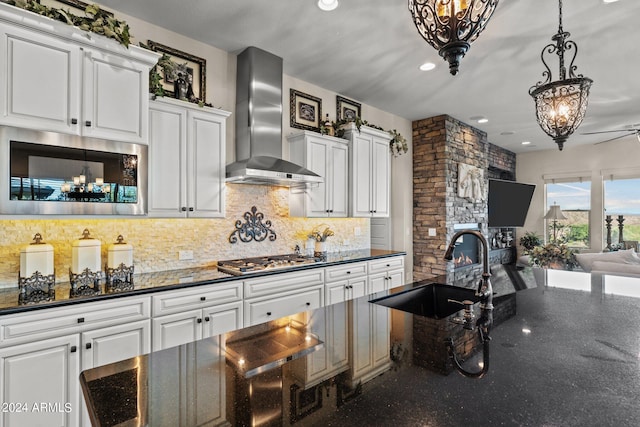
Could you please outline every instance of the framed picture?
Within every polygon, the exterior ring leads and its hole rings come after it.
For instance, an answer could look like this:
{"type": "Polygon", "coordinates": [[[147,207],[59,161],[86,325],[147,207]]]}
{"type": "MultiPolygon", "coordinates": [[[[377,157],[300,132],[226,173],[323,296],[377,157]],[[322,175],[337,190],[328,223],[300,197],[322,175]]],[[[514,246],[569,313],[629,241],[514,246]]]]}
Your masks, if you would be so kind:
{"type": "Polygon", "coordinates": [[[160,66],[158,71],[162,77],[162,83],[166,96],[175,97],[175,84],[177,79],[184,78],[189,89],[192,93],[192,97],[202,101],[206,101],[206,60],[190,54],[150,40],[148,40],[148,46],[154,51],[168,55],[173,63],[175,63],[175,69],[172,74],[166,73],[160,66]]]}
{"type": "Polygon", "coordinates": [[[355,117],[361,117],[361,104],[351,100],[344,98],[340,96],[336,96],[336,117],[337,121],[342,120],[346,120],[350,121],[355,120],[355,117]]]}
{"type": "Polygon", "coordinates": [[[296,128],[315,131],[320,131],[320,122],[322,114],[321,107],[321,99],[301,92],[294,89],[290,89],[290,126],[296,128]]]}

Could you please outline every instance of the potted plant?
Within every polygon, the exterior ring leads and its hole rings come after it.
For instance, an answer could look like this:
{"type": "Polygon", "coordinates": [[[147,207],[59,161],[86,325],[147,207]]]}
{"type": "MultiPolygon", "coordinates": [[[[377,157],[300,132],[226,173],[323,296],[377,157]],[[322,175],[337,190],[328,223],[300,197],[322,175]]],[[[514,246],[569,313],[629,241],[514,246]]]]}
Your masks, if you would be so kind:
{"type": "Polygon", "coordinates": [[[543,243],[541,236],[534,232],[526,232],[524,236],[521,237],[519,241],[520,245],[524,248],[524,254],[528,254],[537,246],[541,246],[543,243]]]}
{"type": "Polygon", "coordinates": [[[308,238],[315,240],[315,247],[314,256],[323,257],[326,253],[326,239],[329,237],[334,235],[334,233],[329,227],[323,224],[313,229],[308,238]],[[322,226],[326,226],[323,231],[319,231],[322,226]]]}
{"type": "Polygon", "coordinates": [[[575,256],[575,251],[567,246],[565,243],[555,241],[543,245],[535,246],[529,253],[530,258],[533,265],[544,268],[561,269],[566,269],[571,270],[578,265],[575,256]]]}

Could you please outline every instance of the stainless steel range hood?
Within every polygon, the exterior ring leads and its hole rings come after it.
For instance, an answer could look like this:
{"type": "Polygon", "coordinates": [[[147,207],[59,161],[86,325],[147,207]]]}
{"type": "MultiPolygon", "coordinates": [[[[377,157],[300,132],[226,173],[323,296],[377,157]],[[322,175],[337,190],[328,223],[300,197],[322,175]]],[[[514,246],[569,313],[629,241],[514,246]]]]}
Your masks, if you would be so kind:
{"type": "Polygon", "coordinates": [[[283,59],[256,47],[249,47],[238,55],[237,62],[236,103],[236,162],[226,165],[226,181],[233,183],[258,184],[301,187],[309,183],[322,183],[324,179],[310,170],[282,159],[282,81],[283,59]]]}

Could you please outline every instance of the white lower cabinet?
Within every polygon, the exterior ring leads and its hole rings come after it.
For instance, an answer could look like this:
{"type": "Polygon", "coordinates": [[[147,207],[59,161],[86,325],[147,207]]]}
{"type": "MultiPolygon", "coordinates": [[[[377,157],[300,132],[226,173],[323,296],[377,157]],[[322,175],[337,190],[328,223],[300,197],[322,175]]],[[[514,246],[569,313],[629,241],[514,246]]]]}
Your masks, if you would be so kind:
{"type": "Polygon", "coordinates": [[[381,260],[370,261],[368,266],[369,274],[368,292],[369,294],[388,290],[396,287],[403,286],[405,281],[404,264],[404,256],[398,256],[383,259],[381,260]]]}
{"type": "Polygon", "coordinates": [[[348,362],[347,321],[347,303],[340,303],[317,310],[310,314],[303,313],[296,319],[306,326],[307,331],[313,333],[317,338],[325,343],[324,347],[302,358],[291,362],[289,366],[294,376],[303,384],[305,389],[333,377],[349,368],[348,362]]]}
{"type": "Polygon", "coordinates": [[[0,420],[0,426],[5,427],[28,426],[79,426],[80,387],[78,379],[80,372],[80,359],[79,355],[80,335],[74,334],[0,349],[0,402],[10,406],[3,408],[0,420]]]}
{"type": "Polygon", "coordinates": [[[28,413],[24,414],[11,411],[2,414],[1,427],[24,426],[67,426],[90,425],[81,392],[78,378],[81,371],[87,369],[137,356],[150,351],[150,297],[136,297],[37,311],[9,317],[0,320],[3,339],[0,348],[2,394],[0,398],[3,403],[27,403],[28,413]],[[44,405],[41,410],[34,410],[33,405],[44,405]]]}
{"type": "Polygon", "coordinates": [[[162,375],[154,375],[153,380],[148,383],[147,396],[153,411],[149,411],[147,425],[157,427],[194,426],[212,426],[228,424],[226,420],[226,394],[224,342],[221,337],[214,337],[189,346],[173,347],[162,352],[168,357],[156,357],[149,359],[149,371],[162,372],[162,375]]]}
{"type": "Polygon", "coordinates": [[[350,305],[349,316],[350,346],[349,350],[350,372],[351,379],[354,386],[360,382],[363,383],[386,371],[390,368],[390,311],[385,307],[369,303],[368,300],[384,296],[388,292],[382,292],[371,295],[367,298],[353,300],[350,305]]]}
{"type": "Polygon", "coordinates": [[[153,351],[156,351],[184,344],[238,329],[242,327],[242,301],[213,306],[202,309],[192,310],[159,317],[153,319],[153,351]]]}
{"type": "Polygon", "coordinates": [[[325,275],[326,279],[325,290],[326,305],[334,304],[360,297],[365,295],[368,289],[367,264],[366,262],[354,263],[325,268],[325,275]]]}

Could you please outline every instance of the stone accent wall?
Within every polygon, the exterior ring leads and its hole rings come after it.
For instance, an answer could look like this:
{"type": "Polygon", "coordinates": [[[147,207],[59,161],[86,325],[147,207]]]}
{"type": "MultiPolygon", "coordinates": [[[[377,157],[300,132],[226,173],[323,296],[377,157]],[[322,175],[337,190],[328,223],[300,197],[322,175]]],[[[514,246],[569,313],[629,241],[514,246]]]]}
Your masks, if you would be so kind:
{"type": "Polygon", "coordinates": [[[106,263],[107,245],[114,242],[119,234],[123,235],[126,242],[133,245],[135,272],[140,273],[216,265],[216,260],[291,253],[297,243],[304,251],[307,236],[316,225],[327,224],[336,234],[327,240],[327,250],[331,252],[353,249],[362,249],[370,247],[369,218],[295,218],[289,216],[289,190],[285,188],[250,185],[228,185],[226,189],[226,218],[214,219],[166,219],[139,217],[94,217],[86,216],[75,218],[41,216],[37,219],[0,219],[0,288],[17,286],[20,260],[20,249],[31,242],[35,233],[41,233],[46,243],[54,245],[54,265],[57,281],[69,281],[68,271],[71,264],[71,246],[73,241],[81,237],[83,229],[88,228],[92,236],[102,242],[102,261],[106,263]],[[270,220],[277,237],[275,241],[270,241],[229,244],[228,237],[233,232],[236,219],[244,222],[243,215],[254,206],[263,213],[265,220],[270,220]],[[177,253],[182,250],[193,250],[194,260],[180,261],[177,253]],[[349,245],[343,245],[348,239],[349,245]]]}
{"type": "MultiPolygon", "coordinates": [[[[412,122],[413,154],[414,216],[414,279],[419,280],[453,270],[453,265],[442,260],[449,240],[454,235],[454,225],[462,223],[478,223],[483,234],[487,235],[487,208],[486,195],[488,183],[488,164],[489,146],[485,133],[447,115],[443,115],[412,122]],[[458,163],[470,165],[484,170],[484,201],[474,201],[458,196],[458,163]],[[436,236],[429,236],[428,231],[431,227],[436,230],[436,236]]],[[[476,269],[471,269],[473,275],[476,269]]]]}
{"type": "Polygon", "coordinates": [[[516,172],[516,155],[515,153],[493,144],[489,144],[488,159],[489,178],[493,178],[509,180],[514,180],[516,172]]]}

